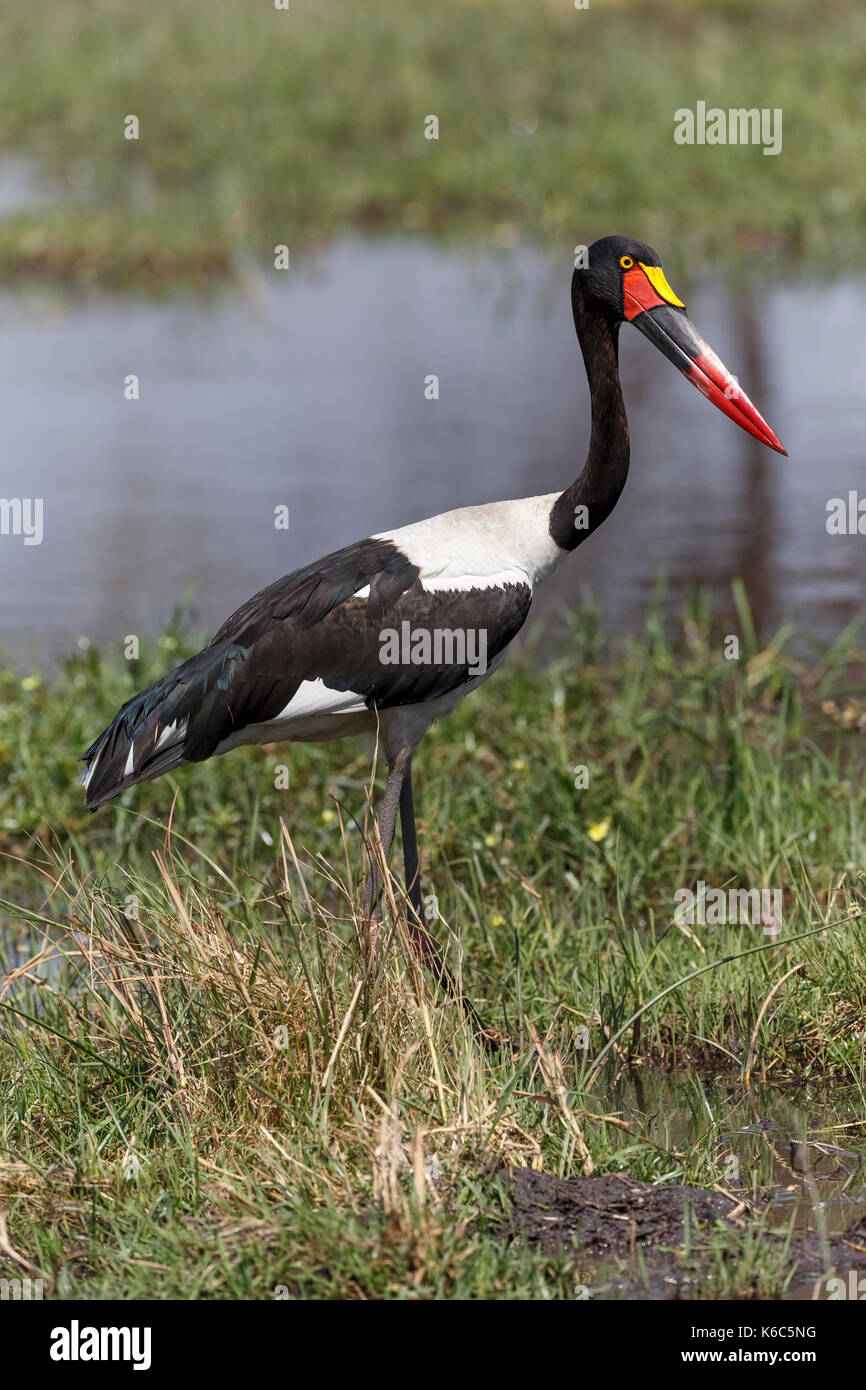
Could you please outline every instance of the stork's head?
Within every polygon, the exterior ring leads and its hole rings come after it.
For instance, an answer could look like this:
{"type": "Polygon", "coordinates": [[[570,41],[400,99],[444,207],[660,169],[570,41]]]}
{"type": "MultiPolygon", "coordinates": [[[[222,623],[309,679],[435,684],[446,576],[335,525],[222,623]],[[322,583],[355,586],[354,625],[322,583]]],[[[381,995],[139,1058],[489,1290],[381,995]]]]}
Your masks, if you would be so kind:
{"type": "Polygon", "coordinates": [[[629,322],[636,327],[715,405],[748,432],[779,453],[786,454],[786,450],[729,371],[691,323],[684,305],[669,285],[656,252],[645,244],[626,237],[612,236],[595,241],[586,252],[587,265],[574,271],[573,290],[579,292],[588,306],[598,306],[614,323],[629,322]]]}

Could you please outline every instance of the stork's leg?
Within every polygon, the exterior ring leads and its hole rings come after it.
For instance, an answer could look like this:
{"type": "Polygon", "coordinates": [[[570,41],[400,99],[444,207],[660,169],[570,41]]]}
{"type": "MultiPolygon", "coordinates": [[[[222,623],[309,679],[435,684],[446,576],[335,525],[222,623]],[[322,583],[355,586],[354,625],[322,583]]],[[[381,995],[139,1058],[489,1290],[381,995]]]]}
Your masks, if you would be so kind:
{"type": "MultiPolygon", "coordinates": [[[[399,802],[406,888],[412,912],[410,916],[410,930],[412,925],[412,916],[423,928],[425,921],[422,902],[414,809],[411,762],[410,757],[402,781],[399,802]]],[[[427,934],[428,941],[433,939],[427,934]]]]}
{"type": "Polygon", "coordinates": [[[437,982],[443,985],[464,1010],[466,1016],[481,1037],[488,1043],[493,1040],[473,1006],[463,994],[454,976],[443,960],[438,944],[426,925],[423,910],[418,857],[410,754],[405,766],[399,800],[406,888],[409,901],[407,916],[409,936],[418,957],[427,965],[437,982]]]}
{"type": "MultiPolygon", "coordinates": [[[[406,749],[400,752],[389,765],[389,772],[383,801],[378,820],[378,828],[384,860],[389,856],[395,831],[397,813],[405,771],[411,760],[411,750],[406,749]]],[[[365,888],[365,911],[372,912],[378,903],[382,885],[378,859],[374,857],[365,888]]]]}

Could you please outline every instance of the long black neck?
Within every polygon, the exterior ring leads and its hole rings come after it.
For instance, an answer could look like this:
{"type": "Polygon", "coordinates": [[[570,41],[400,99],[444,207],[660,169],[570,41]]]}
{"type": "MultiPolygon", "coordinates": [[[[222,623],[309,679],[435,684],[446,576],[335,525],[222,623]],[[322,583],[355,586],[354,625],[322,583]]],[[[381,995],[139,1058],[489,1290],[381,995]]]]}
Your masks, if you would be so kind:
{"type": "Polygon", "coordinates": [[[559,547],[570,552],[604,521],[615,505],[625,485],[629,464],[629,432],[620,383],[618,361],[618,323],[611,321],[601,309],[585,300],[579,277],[575,277],[572,292],[574,320],[589,383],[591,406],[591,436],[586,462],[577,479],[556,500],[550,515],[550,534],[559,547]]]}

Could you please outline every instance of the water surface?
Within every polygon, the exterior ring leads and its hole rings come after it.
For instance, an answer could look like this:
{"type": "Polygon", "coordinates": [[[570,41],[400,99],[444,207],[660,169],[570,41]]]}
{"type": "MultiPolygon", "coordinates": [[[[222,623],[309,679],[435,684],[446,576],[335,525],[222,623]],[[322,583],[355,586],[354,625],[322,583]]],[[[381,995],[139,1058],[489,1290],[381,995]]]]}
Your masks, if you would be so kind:
{"type": "MultiPolygon", "coordinates": [[[[570,267],[531,251],[457,253],[409,239],[374,242],[346,239],[317,256],[295,257],[291,271],[247,276],[245,288],[204,301],[9,293],[0,296],[0,416],[3,496],[44,498],[44,541],[28,548],[21,537],[0,536],[0,582],[5,597],[0,642],[17,659],[39,661],[68,650],[82,634],[118,649],[126,633],[156,634],[182,597],[194,596],[200,618],[212,628],[256,589],[300,564],[369,533],[464,504],[555,490],[571,481],[583,461],[588,436],[589,398],[569,311],[570,267]],[[140,400],[124,400],[124,377],[140,376],[140,400]],[[290,529],[274,529],[274,508],[289,507],[290,529]],[[424,399],[428,375],[439,376],[439,400],[424,399]]],[[[827,535],[826,501],[859,486],[865,496],[862,325],[866,318],[866,280],[831,284],[677,285],[694,320],[788,446],[788,460],[763,448],[714,410],[638,333],[623,329],[621,359],[632,438],[632,472],[616,512],[551,581],[551,596],[574,604],[587,584],[601,597],[608,625],[636,626],[660,571],[668,575],[671,604],[696,581],[727,597],[732,577],[744,576],[758,622],[767,631],[788,615],[830,638],[861,611],[866,537],[827,535]]]]}

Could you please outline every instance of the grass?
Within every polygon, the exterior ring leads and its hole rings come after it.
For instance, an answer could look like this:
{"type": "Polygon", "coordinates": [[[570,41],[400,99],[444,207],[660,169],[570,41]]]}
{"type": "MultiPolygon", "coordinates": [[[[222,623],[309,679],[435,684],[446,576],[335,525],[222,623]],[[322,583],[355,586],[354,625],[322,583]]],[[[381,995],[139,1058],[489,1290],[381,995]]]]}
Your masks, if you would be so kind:
{"type": "MultiPolygon", "coordinates": [[[[624,1170],[648,1180],[727,1186],[723,1126],[694,1091],[695,1124],[675,1134],[662,1116],[621,1111],[611,1079],[627,1063],[647,1074],[676,1066],[740,1074],[753,1042],[753,1073],[800,1086],[863,1113],[865,981],[863,707],[849,694],[862,680],[862,653],[852,632],[825,651],[754,639],[741,590],[742,660],[724,660],[722,625],[698,596],[673,631],[653,611],[642,634],[614,645],[602,639],[591,611],[559,638],[554,663],[516,662],[430,734],[417,761],[426,891],[438,897],[438,930],[469,992],[493,1023],[507,1016],[517,1055],[486,1058],[413,962],[402,932],[398,884],[392,882],[375,954],[360,904],[370,755],[355,744],[244,750],[143,787],[93,818],[83,812],[74,759],[122,701],[186,651],[182,630],[168,634],[136,663],[102,661],[95,650],[78,651],[51,683],[7,671],[0,676],[0,828],[5,964],[0,965],[0,1249],[0,1275],[20,1274],[25,1259],[60,1296],[201,1297],[573,1298],[578,1285],[603,1286],[605,1275],[568,1251],[555,1259],[501,1237],[496,1225],[509,1210],[501,1169],[518,1164],[560,1173],[624,1170]],[[684,928],[673,923],[674,892],[701,879],[710,885],[783,888],[783,941],[746,926],[684,928]],[[649,1006],[612,1048],[613,1071],[592,1075],[601,1048],[656,996],[710,962],[720,963],[649,1006]],[[275,789],[277,765],[290,766],[289,791],[275,789]],[[576,790],[577,767],[589,769],[589,787],[576,790]],[[790,945],[785,940],[822,924],[826,929],[790,945]]],[[[709,1262],[694,1287],[701,1297],[776,1296],[788,1278],[784,1259],[747,1229],[742,1234],[695,1232],[709,1262]]]]}
{"type": "Polygon", "coordinates": [[[239,273],[249,261],[272,265],[275,244],[299,251],[345,227],[479,238],[506,248],[522,237],[549,242],[570,259],[573,245],[616,230],[668,247],[669,268],[779,254],[807,259],[811,270],[860,265],[866,175],[860,155],[866,16],[858,0],[834,0],[817,15],[810,0],[691,0],[672,9],[667,0],[618,0],[577,12],[569,0],[499,0],[494,18],[483,0],[443,0],[429,7],[388,0],[359,11],[353,0],[292,0],[288,13],[235,0],[150,0],[70,0],[36,23],[27,0],[7,0],[0,14],[0,46],[15,57],[0,82],[0,148],[26,152],[74,188],[58,202],[0,222],[0,274],[159,287],[173,281],[208,283],[239,273]],[[783,109],[783,153],[766,158],[758,148],[678,146],[673,143],[674,110],[702,100],[712,105],[783,109]],[[123,139],[123,122],[130,113],[140,118],[139,140],[123,139]],[[425,117],[439,117],[439,141],[424,139],[425,117]]]}

